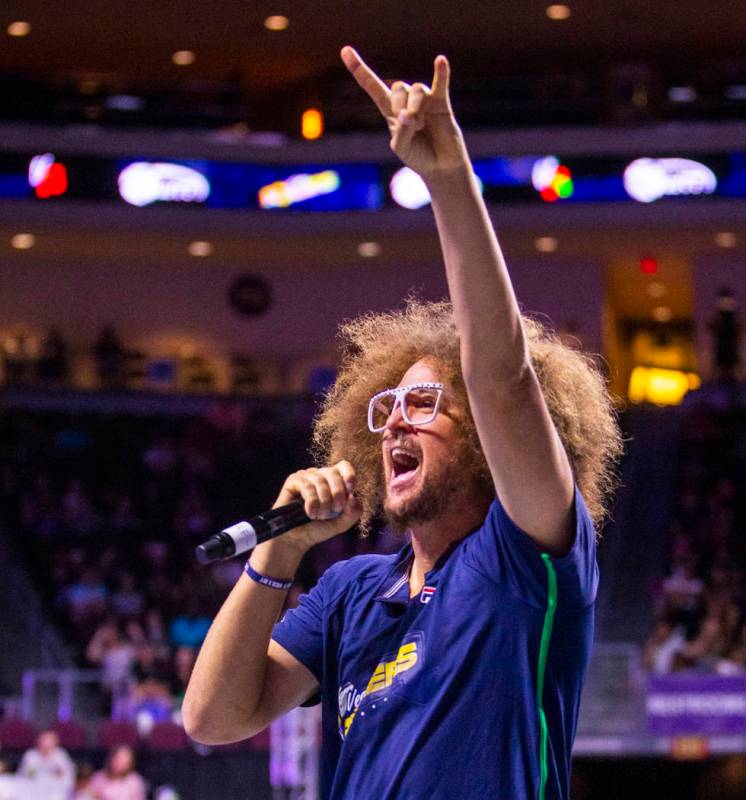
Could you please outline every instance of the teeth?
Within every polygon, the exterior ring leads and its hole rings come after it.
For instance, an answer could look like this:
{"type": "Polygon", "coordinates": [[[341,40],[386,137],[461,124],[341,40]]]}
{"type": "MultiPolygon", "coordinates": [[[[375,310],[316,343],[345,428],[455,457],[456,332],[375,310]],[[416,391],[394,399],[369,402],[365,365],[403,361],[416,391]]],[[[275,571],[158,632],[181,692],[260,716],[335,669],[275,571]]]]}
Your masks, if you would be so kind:
{"type": "Polygon", "coordinates": [[[410,455],[407,451],[400,447],[394,447],[391,452],[393,458],[404,456],[406,458],[410,457],[410,455]]]}
{"type": "Polygon", "coordinates": [[[408,464],[413,461],[419,464],[419,459],[416,455],[401,447],[398,446],[391,449],[391,454],[392,460],[399,464],[408,464]]]}

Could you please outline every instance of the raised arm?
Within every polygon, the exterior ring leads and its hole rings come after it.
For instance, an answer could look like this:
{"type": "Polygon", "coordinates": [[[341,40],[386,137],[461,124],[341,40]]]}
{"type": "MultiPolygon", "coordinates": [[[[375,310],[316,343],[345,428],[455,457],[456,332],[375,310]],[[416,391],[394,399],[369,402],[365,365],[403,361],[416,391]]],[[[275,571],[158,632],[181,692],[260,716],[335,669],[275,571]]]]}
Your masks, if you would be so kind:
{"type": "Polygon", "coordinates": [[[446,268],[447,280],[461,342],[462,369],[473,416],[498,495],[510,518],[545,550],[557,556],[565,553],[572,544],[573,477],[569,461],[549,413],[529,358],[527,342],[509,274],[475,177],[461,131],[452,112],[449,95],[450,66],[442,54],[435,59],[433,85],[394,83],[390,90],[351,47],[345,47],[341,54],[345,65],[379,108],[390,129],[392,150],[425,181],[430,192],[446,268]]]}

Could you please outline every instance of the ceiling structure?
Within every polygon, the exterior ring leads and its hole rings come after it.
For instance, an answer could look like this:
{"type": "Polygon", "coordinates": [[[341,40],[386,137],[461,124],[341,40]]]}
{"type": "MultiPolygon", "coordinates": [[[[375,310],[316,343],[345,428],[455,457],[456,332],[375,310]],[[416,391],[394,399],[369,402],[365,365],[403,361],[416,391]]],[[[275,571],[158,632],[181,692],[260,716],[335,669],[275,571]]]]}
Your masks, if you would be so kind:
{"type": "MultiPolygon", "coordinates": [[[[746,84],[746,3],[696,0],[684,3],[675,0],[607,2],[567,0],[571,15],[562,21],[548,18],[547,3],[530,0],[451,2],[385,0],[363,3],[335,0],[278,3],[225,0],[211,4],[189,0],[110,0],[106,2],[14,0],[3,5],[0,30],[0,123],[24,117],[17,109],[35,105],[41,95],[82,98],[83,116],[100,122],[101,92],[127,94],[139,92],[166,105],[175,97],[202,98],[209,123],[209,103],[222,96],[231,113],[214,119],[239,121],[248,128],[292,131],[299,108],[316,103],[329,111],[330,129],[371,128],[385,145],[385,133],[377,112],[343,69],[337,51],[345,44],[353,44],[383,77],[429,81],[433,55],[446,52],[452,62],[455,105],[475,124],[505,125],[500,109],[514,114],[533,77],[545,82],[547,108],[558,110],[574,78],[586,83],[576,100],[591,97],[597,88],[604,96],[589,118],[621,123],[645,121],[603,112],[618,83],[620,102],[636,97],[635,86],[665,96],[666,87],[694,85],[704,103],[711,85],[746,84]],[[287,29],[273,32],[265,27],[266,17],[279,14],[288,17],[287,29]],[[29,35],[15,38],[3,32],[13,21],[28,21],[29,35]],[[175,51],[192,51],[194,62],[180,67],[171,60],[175,51]],[[23,107],[23,91],[33,85],[34,101],[23,107]],[[557,77],[569,77],[552,101],[557,77]]],[[[359,261],[358,244],[373,237],[383,244],[380,258],[388,264],[411,265],[439,258],[431,220],[411,226],[405,212],[391,218],[378,214],[361,221],[314,232],[297,227],[290,236],[261,234],[257,221],[241,236],[237,222],[226,227],[185,211],[173,216],[160,232],[157,220],[167,220],[169,208],[142,229],[132,223],[145,217],[126,209],[91,225],[96,209],[81,207],[76,217],[45,215],[36,208],[7,208],[0,236],[0,259],[18,266],[26,256],[50,262],[98,259],[109,270],[129,261],[171,264],[191,261],[185,250],[192,239],[211,239],[212,258],[250,268],[318,267],[359,261]],[[11,249],[8,241],[21,229],[35,232],[36,245],[28,254],[11,249]],[[385,240],[387,224],[397,230],[385,240]]],[[[646,252],[714,258],[725,252],[713,237],[724,230],[735,237],[729,253],[742,251],[746,242],[746,218],[711,217],[681,233],[674,218],[659,226],[630,219],[616,228],[613,218],[598,226],[589,218],[554,229],[547,210],[510,212],[502,221],[511,258],[586,258],[601,261],[622,254],[633,262],[646,252]],[[556,243],[542,252],[536,240],[549,237],[556,243]]],[[[195,111],[197,99],[172,118],[177,124],[195,111]]],[[[37,121],[49,123],[57,119],[40,104],[37,121]]]]}
{"type": "MultiPolygon", "coordinates": [[[[208,4],[194,0],[126,0],[49,2],[45,0],[12,0],[3,6],[0,31],[19,19],[30,23],[30,34],[18,38],[4,35],[0,50],[0,73],[5,83],[0,116],[12,117],[23,104],[23,95],[9,91],[8,82],[47,90],[47,98],[63,85],[90,96],[89,114],[95,118],[95,98],[103,86],[109,92],[135,92],[140,88],[166,107],[178,92],[193,98],[192,115],[200,104],[225,102],[250,127],[284,127],[303,103],[322,103],[341,129],[374,122],[376,117],[348,79],[337,54],[341,46],[353,43],[383,77],[430,81],[433,56],[443,51],[451,58],[454,72],[454,95],[460,96],[462,117],[477,111],[482,95],[492,95],[509,117],[534,90],[528,76],[541,76],[545,103],[558,99],[551,112],[561,118],[564,106],[612,102],[641,87],[651,96],[673,84],[696,84],[706,100],[709,82],[746,82],[746,3],[731,1],[630,0],[602,2],[567,0],[568,18],[549,19],[546,1],[524,0],[441,2],[434,0],[375,0],[366,4],[343,0],[263,2],[229,0],[208,4]],[[264,21],[271,15],[286,15],[286,30],[268,31],[264,21]],[[194,61],[181,67],[171,61],[175,51],[191,51],[194,61]],[[350,102],[359,110],[346,118],[344,104],[350,102]]],[[[591,117],[608,114],[608,109],[588,107],[591,117]]],[[[485,121],[500,125],[499,113],[485,121]]],[[[190,109],[181,108],[183,121],[190,109]]]]}
{"type": "Polygon", "coordinates": [[[568,0],[571,15],[565,20],[550,20],[545,11],[550,3],[527,0],[453,2],[381,0],[363,4],[346,0],[262,2],[227,0],[208,5],[198,0],[172,0],[155,4],[147,0],[68,0],[59,4],[44,0],[13,0],[3,5],[4,24],[25,19],[33,26],[29,36],[6,41],[0,52],[0,69],[40,74],[115,74],[129,79],[194,80],[227,80],[238,74],[245,85],[265,91],[310,81],[329,71],[342,71],[337,56],[340,46],[353,43],[385,76],[402,74],[426,80],[431,57],[442,51],[449,55],[458,74],[480,77],[603,64],[613,59],[630,62],[645,60],[678,69],[743,57],[743,42],[746,37],[746,6],[738,2],[659,0],[654,3],[637,0],[612,1],[568,0]],[[173,65],[170,55],[177,50],[193,50],[197,60],[186,69],[173,65]],[[275,14],[284,14],[290,23],[285,31],[267,31],[263,20],[275,14]]]}

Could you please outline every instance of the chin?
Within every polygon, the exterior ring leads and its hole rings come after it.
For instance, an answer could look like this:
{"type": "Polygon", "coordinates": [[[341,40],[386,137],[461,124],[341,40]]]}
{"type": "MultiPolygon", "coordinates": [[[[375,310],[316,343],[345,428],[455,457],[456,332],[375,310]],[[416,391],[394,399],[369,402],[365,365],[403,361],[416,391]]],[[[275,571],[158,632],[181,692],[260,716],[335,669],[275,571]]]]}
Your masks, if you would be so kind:
{"type": "Polygon", "coordinates": [[[428,486],[421,486],[411,488],[408,492],[392,497],[389,493],[384,504],[384,512],[390,527],[397,533],[402,534],[416,525],[430,522],[442,515],[446,509],[452,493],[442,487],[428,486]]]}

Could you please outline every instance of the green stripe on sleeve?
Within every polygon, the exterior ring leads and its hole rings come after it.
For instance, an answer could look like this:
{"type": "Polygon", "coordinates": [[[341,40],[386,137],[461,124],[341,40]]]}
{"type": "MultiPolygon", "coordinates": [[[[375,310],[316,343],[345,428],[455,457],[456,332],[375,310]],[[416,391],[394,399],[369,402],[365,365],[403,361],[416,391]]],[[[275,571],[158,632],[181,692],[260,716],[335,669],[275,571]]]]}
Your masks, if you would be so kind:
{"type": "Polygon", "coordinates": [[[543,690],[548,652],[557,602],[557,580],[555,571],[549,555],[544,552],[541,556],[546,568],[548,577],[548,600],[543,625],[537,675],[537,703],[540,726],[540,777],[539,800],[545,800],[545,795],[548,770],[547,761],[547,748],[548,732],[545,713],[543,707],[543,690]]]}

